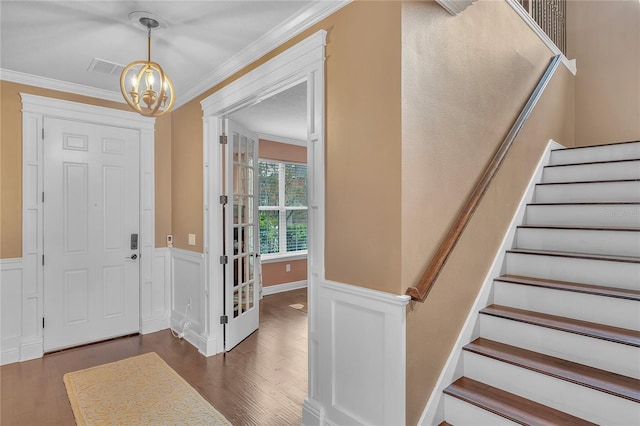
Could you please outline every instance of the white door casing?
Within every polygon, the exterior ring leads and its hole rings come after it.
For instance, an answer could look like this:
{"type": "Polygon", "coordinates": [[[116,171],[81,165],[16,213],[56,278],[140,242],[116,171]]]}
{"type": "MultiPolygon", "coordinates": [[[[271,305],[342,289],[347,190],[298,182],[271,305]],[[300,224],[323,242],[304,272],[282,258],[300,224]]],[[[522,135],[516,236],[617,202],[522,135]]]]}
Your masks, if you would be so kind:
{"type": "Polygon", "coordinates": [[[45,117],[85,122],[131,129],[139,131],[140,137],[139,198],[140,202],[139,223],[140,229],[139,242],[140,296],[143,303],[150,297],[153,289],[153,278],[152,269],[155,244],[154,165],[154,119],[141,116],[135,113],[28,94],[21,93],[22,105],[22,201],[23,206],[22,227],[23,294],[22,305],[22,326],[24,333],[23,339],[32,347],[39,347],[39,350],[30,352],[29,359],[41,356],[44,352],[43,344],[44,292],[44,268],[42,261],[44,250],[44,205],[42,198],[44,183],[43,163],[44,153],[43,143],[44,121],[45,117]]]}
{"type": "Polygon", "coordinates": [[[222,327],[219,320],[224,311],[222,299],[224,288],[221,278],[223,274],[219,259],[223,252],[222,241],[222,210],[218,203],[219,196],[223,194],[223,188],[216,165],[220,163],[222,156],[218,136],[221,132],[221,117],[302,82],[307,81],[307,116],[308,214],[308,273],[309,387],[308,396],[303,409],[303,417],[322,411],[322,405],[319,401],[318,354],[319,337],[317,303],[319,282],[324,279],[324,224],[325,210],[324,193],[325,171],[324,160],[325,156],[324,137],[325,110],[324,95],[324,55],[327,31],[320,30],[202,101],[203,117],[203,150],[204,168],[203,173],[205,276],[206,309],[208,321],[201,351],[208,356],[224,351],[222,327]]]}
{"type": "Polygon", "coordinates": [[[226,175],[225,183],[228,202],[225,208],[225,254],[228,259],[225,276],[225,351],[230,350],[256,330],[259,324],[259,297],[260,291],[259,272],[259,230],[257,193],[258,189],[257,173],[258,155],[258,139],[256,135],[229,119],[225,119],[224,125],[227,139],[224,171],[226,175]]]}
{"type": "Polygon", "coordinates": [[[139,234],[139,156],[140,131],[45,117],[43,124],[46,130],[44,142],[44,192],[46,196],[44,222],[44,301],[45,323],[44,348],[45,352],[133,333],[139,331],[139,266],[137,241],[139,234]]]}

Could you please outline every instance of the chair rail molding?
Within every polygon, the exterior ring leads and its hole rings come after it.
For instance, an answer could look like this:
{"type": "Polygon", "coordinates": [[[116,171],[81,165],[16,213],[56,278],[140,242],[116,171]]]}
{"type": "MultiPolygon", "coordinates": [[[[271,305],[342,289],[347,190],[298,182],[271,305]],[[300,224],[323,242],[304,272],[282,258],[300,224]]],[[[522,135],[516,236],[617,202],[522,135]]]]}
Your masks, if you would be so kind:
{"type": "Polygon", "coordinates": [[[452,15],[457,15],[461,13],[468,7],[472,5],[476,0],[436,0],[440,5],[452,15]]]}

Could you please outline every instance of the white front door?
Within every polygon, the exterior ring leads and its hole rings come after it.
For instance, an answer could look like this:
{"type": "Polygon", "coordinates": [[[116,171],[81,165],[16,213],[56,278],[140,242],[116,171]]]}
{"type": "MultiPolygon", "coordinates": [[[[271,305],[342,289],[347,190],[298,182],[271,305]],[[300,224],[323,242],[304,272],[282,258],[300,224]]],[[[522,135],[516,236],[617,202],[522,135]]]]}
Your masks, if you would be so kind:
{"type": "Polygon", "coordinates": [[[44,118],[44,165],[44,352],[138,332],[139,328],[139,210],[139,131],[57,119],[44,118]]]}
{"type": "Polygon", "coordinates": [[[259,320],[259,296],[260,290],[259,273],[259,230],[257,192],[258,141],[257,136],[227,118],[225,125],[227,140],[225,169],[226,173],[225,185],[228,202],[225,212],[225,253],[228,259],[225,275],[225,313],[227,321],[225,328],[225,350],[229,351],[258,328],[259,320]]]}

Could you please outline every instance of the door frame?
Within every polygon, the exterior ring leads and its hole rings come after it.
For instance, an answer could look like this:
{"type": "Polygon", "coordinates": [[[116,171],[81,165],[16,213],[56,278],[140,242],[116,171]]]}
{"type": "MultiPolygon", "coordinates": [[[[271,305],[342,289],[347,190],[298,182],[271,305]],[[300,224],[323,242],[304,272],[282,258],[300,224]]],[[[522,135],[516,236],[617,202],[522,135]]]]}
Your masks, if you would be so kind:
{"type": "Polygon", "coordinates": [[[222,120],[224,116],[274,95],[302,82],[307,81],[307,151],[309,210],[308,280],[309,344],[309,397],[314,398],[317,394],[317,350],[318,344],[316,310],[317,286],[324,277],[325,195],[325,87],[324,66],[327,31],[320,30],[204,99],[201,103],[203,114],[203,160],[204,238],[206,313],[206,329],[200,349],[207,357],[224,351],[224,326],[219,323],[224,311],[222,295],[224,291],[223,268],[219,260],[223,252],[222,209],[219,203],[219,196],[224,195],[220,167],[222,159],[222,150],[219,140],[222,120]]]}
{"type": "MultiPolygon", "coordinates": [[[[44,354],[44,268],[43,264],[44,248],[44,234],[43,169],[44,165],[43,146],[45,128],[43,128],[44,118],[54,118],[136,130],[140,132],[140,165],[139,169],[140,189],[140,209],[139,213],[140,231],[139,247],[140,253],[140,272],[139,281],[140,301],[142,305],[145,289],[151,290],[153,258],[155,246],[154,145],[155,119],[141,116],[136,113],[24,93],[20,93],[22,104],[22,226],[23,293],[22,321],[23,327],[35,331],[36,338],[29,343],[39,348],[39,357],[44,354]]],[[[140,330],[142,326],[143,306],[139,306],[140,330]]]]}

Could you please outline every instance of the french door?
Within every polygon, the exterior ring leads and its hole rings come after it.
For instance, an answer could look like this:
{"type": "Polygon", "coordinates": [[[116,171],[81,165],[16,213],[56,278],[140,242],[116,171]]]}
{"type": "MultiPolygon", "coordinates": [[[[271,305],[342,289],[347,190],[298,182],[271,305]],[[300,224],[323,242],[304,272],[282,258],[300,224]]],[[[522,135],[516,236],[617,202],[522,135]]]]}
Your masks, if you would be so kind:
{"type": "Polygon", "coordinates": [[[224,119],[224,126],[227,139],[225,162],[225,189],[227,196],[227,204],[225,208],[225,255],[228,262],[225,269],[225,314],[227,321],[225,328],[225,350],[229,351],[258,328],[259,320],[259,303],[260,289],[259,266],[259,223],[257,194],[258,188],[257,176],[258,158],[258,140],[256,135],[229,119],[224,119]]]}
{"type": "Polygon", "coordinates": [[[106,339],[139,331],[139,191],[139,131],[45,117],[44,162],[44,310],[45,315],[44,350],[49,351],[106,339]]]}

